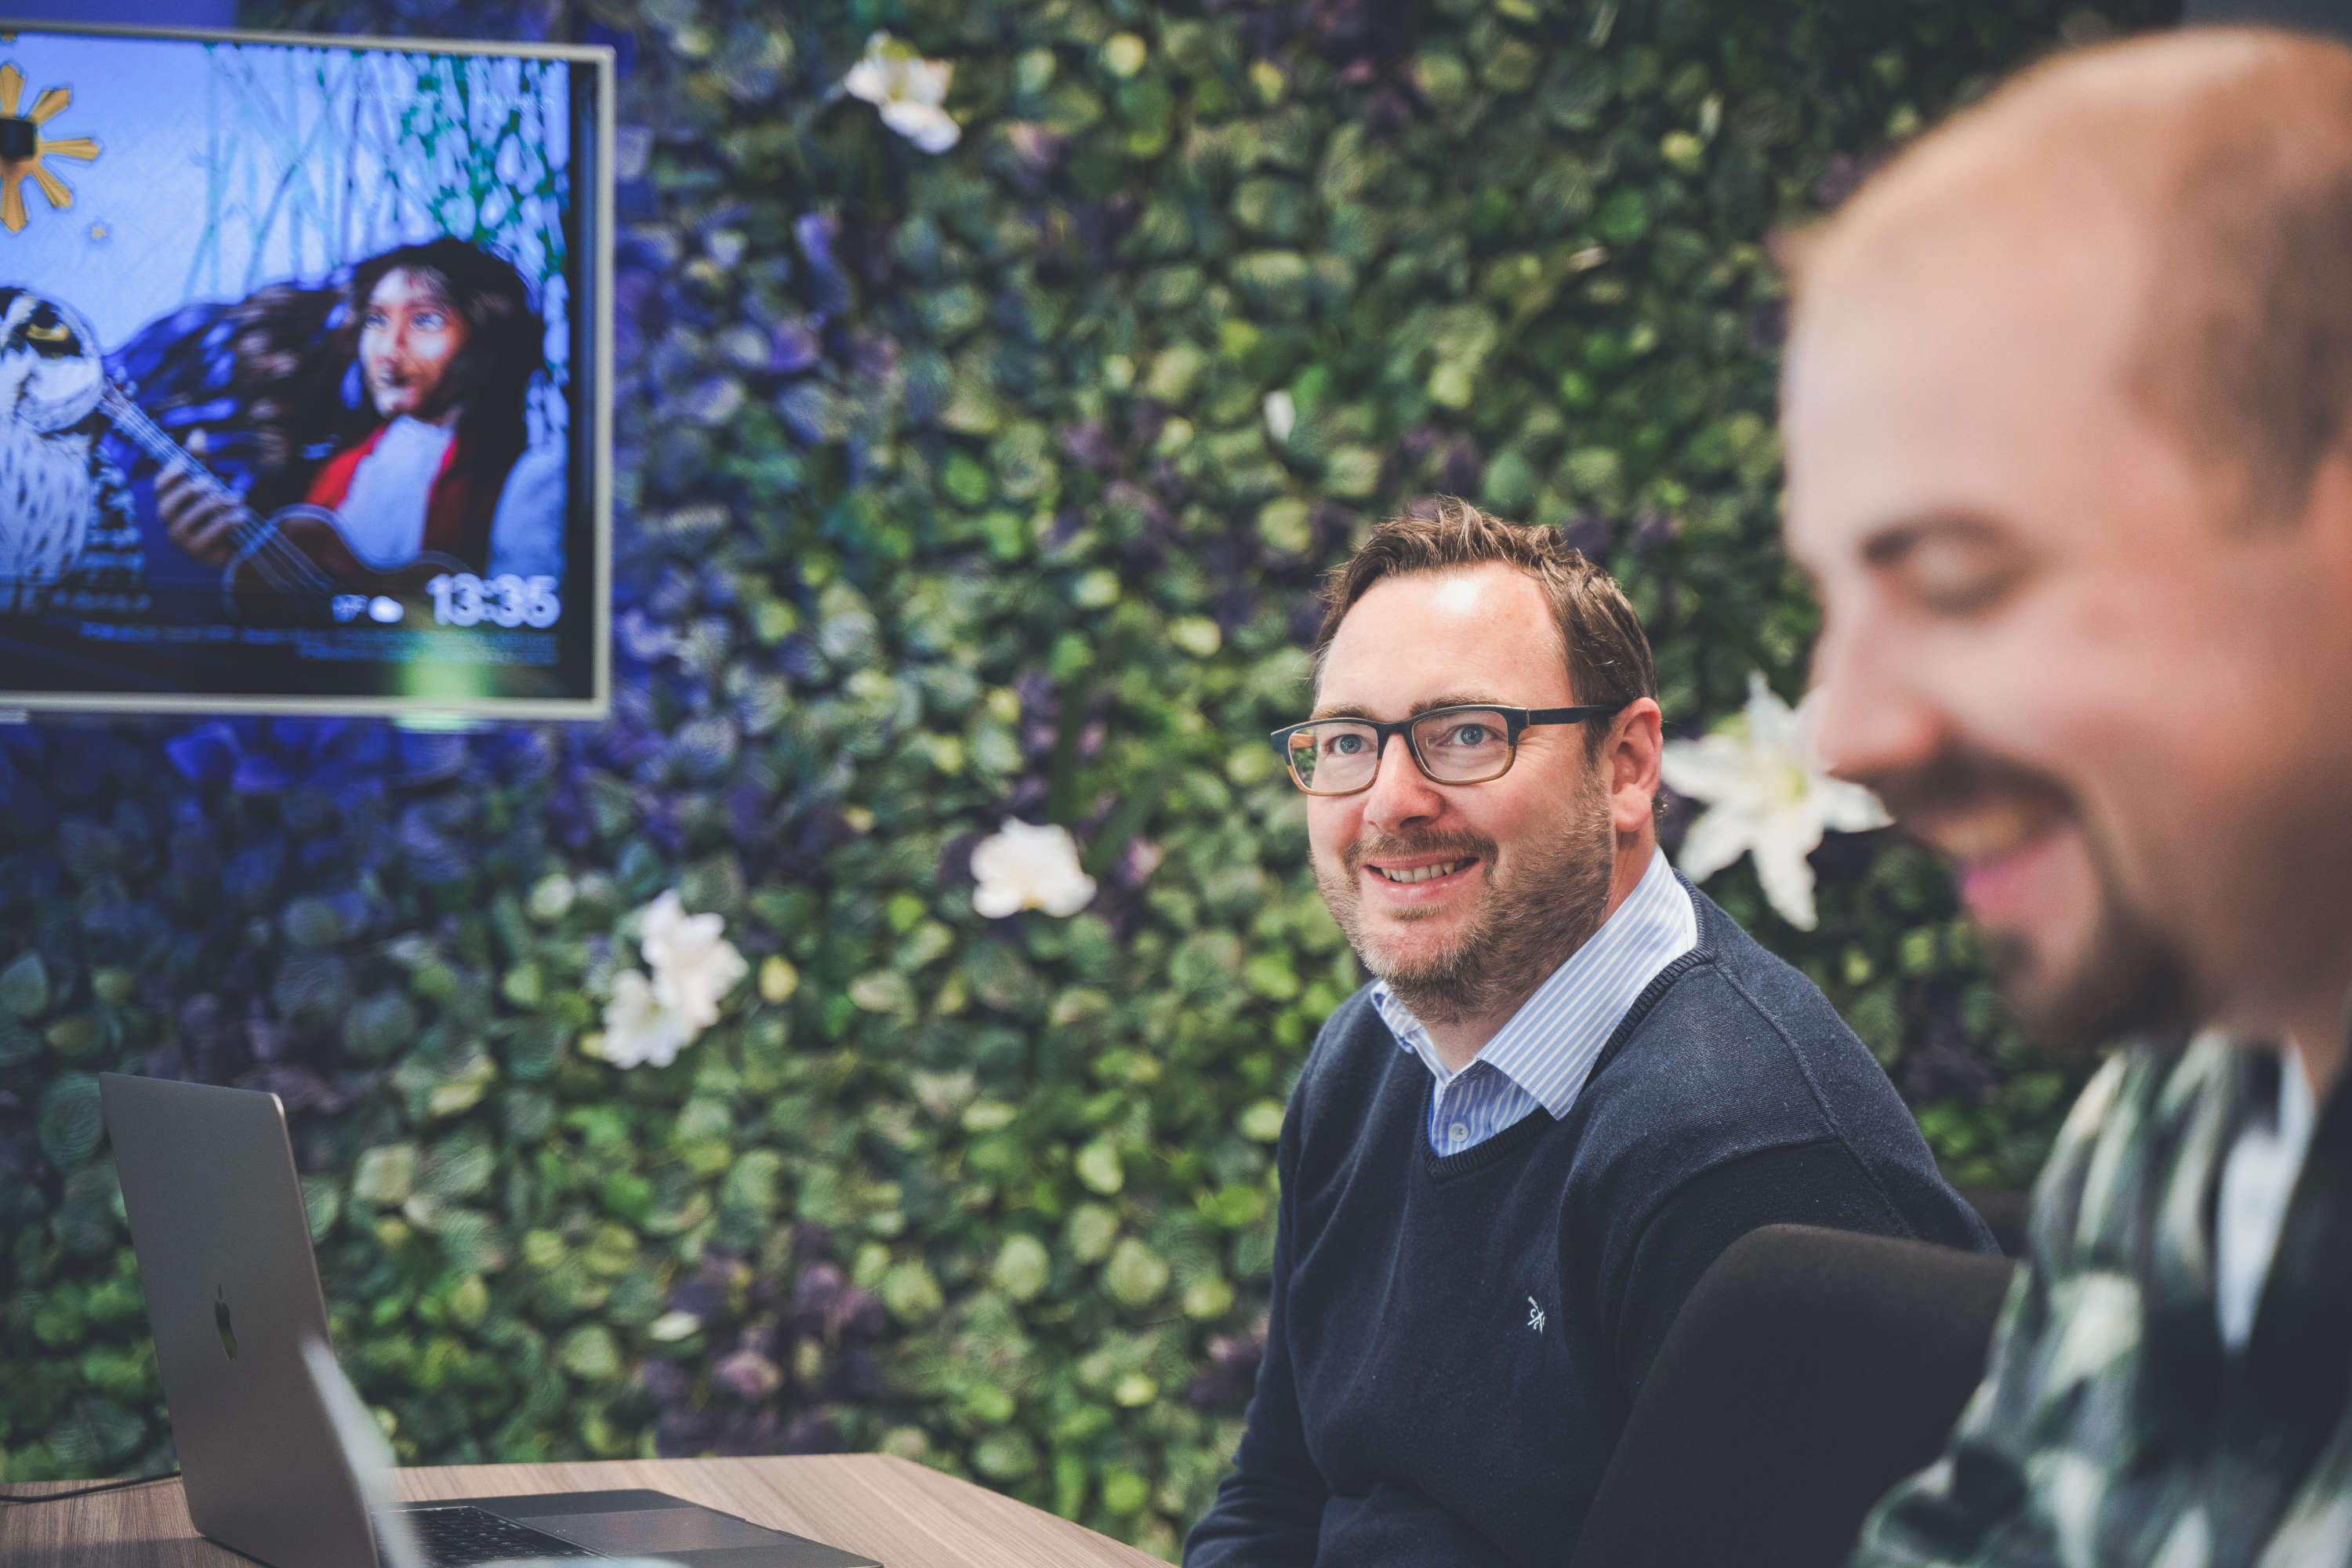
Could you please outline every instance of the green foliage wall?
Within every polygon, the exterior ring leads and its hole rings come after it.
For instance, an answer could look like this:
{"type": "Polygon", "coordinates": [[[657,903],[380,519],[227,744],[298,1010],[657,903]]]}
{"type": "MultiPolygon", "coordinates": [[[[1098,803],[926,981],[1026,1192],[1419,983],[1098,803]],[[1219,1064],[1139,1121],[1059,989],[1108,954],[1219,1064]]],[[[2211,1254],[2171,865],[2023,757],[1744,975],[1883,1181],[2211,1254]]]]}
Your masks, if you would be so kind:
{"type": "MultiPolygon", "coordinates": [[[[879,1447],[922,1458],[1165,1552],[1205,1502],[1237,1432],[1263,1309],[1280,1103],[1316,1026],[1360,979],[1306,872],[1300,808],[1259,737],[1304,710],[1308,588],[1366,521],[1437,489],[1560,525],[1620,574],[1652,628],[1672,724],[1690,734],[1738,706],[1750,668],[1797,691],[1813,614],[1777,549],[1772,405],[1780,290],[1759,241],[1850,187],[1862,162],[2058,40],[2159,19],[2137,0],[2102,17],[2032,0],[1967,6],[1854,0],[1517,0],[1189,6],[1062,0],[808,5],[618,0],[588,9],[248,5],[247,22],[384,32],[541,28],[623,47],[618,701],[610,724],[434,737],[364,724],[39,725],[0,735],[0,1476],[21,1480],[162,1463],[169,1442],[91,1075],[119,1067],[274,1088],[288,1100],[340,1348],[409,1461],[879,1447]],[[755,975],[674,1066],[618,1070],[583,1053],[635,909],[667,886],[726,918],[755,975]],[[1102,886],[1087,913],[986,921],[971,910],[969,847],[1010,816],[1068,824],[1102,886]],[[952,64],[960,146],[928,156],[830,89],[878,26],[952,64]],[[1280,392],[1296,420],[1276,440],[1265,408],[1280,392]]],[[[1935,868],[1882,835],[1825,846],[1818,931],[1777,923],[1743,864],[1709,891],[1817,979],[1887,1063],[1956,1179],[2013,1185],[2032,1173],[2073,1080],[2011,1038],[1935,868]]]]}

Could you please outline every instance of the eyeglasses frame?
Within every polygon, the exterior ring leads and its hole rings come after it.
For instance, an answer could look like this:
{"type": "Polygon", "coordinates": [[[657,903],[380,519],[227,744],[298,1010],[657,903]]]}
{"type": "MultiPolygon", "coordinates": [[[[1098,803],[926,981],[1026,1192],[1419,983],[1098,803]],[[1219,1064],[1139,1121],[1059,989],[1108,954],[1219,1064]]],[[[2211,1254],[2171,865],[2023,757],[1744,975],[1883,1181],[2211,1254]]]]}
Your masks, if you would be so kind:
{"type": "Polygon", "coordinates": [[[1636,700],[1627,697],[1612,702],[1547,709],[1528,709],[1485,703],[1451,704],[1425,710],[1400,721],[1381,721],[1349,715],[1307,721],[1271,731],[1269,741],[1283,760],[1284,773],[1301,792],[1315,796],[1339,797],[1365,791],[1375,784],[1391,736],[1402,735],[1415,766],[1429,782],[1443,786],[1481,784],[1501,777],[1515,764],[1519,736],[1529,726],[1576,724],[1593,718],[1612,717],[1636,700]],[[1498,770],[1475,780],[1443,780],[1435,776],[1422,755],[1412,732],[1414,727],[1433,717],[1454,712],[1478,712],[1500,715],[1506,726],[1507,752],[1498,770]],[[1376,731],[1376,759],[1372,773],[1363,784],[1345,790],[1317,790],[1301,784],[1290,762],[1289,740],[1295,733],[1316,725],[1339,722],[1358,724],[1376,731]]]}

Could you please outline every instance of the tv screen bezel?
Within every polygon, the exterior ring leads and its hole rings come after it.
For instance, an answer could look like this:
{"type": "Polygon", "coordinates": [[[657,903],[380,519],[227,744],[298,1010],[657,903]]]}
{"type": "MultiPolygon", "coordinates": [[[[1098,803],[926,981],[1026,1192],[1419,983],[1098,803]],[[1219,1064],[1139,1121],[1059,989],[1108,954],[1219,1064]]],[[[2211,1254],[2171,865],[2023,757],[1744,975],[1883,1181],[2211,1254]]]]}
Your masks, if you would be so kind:
{"type": "MultiPolygon", "coordinates": [[[[583,72],[573,70],[570,223],[581,241],[572,252],[584,262],[570,283],[573,416],[587,419],[592,546],[588,593],[592,609],[589,695],[582,698],[487,698],[463,700],[416,697],[0,690],[0,717],[40,712],[126,714],[253,714],[582,721],[604,721],[611,708],[612,562],[612,282],[614,212],[615,56],[610,47],[160,26],[0,18],[0,34],[114,37],[419,54],[484,56],[557,60],[585,69],[593,89],[584,110],[578,92],[583,72]],[[588,386],[575,384],[584,371],[588,386]]],[[[577,433],[572,434],[572,477],[581,478],[577,433]]]]}

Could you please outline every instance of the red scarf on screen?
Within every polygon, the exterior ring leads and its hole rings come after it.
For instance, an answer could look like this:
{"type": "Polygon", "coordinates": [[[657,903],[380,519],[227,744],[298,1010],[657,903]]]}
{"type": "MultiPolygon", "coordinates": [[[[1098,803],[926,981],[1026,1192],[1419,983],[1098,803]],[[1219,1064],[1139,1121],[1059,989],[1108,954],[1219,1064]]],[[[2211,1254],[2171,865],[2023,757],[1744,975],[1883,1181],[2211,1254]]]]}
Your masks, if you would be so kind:
{"type": "MultiPolygon", "coordinates": [[[[495,483],[480,484],[459,459],[463,436],[456,433],[447,446],[429,493],[420,552],[437,552],[450,556],[478,574],[486,570],[490,530],[505,476],[502,472],[495,483]]],[[[342,505],[359,465],[374,448],[386,426],[379,425],[363,441],[332,457],[313,477],[304,495],[305,502],[334,511],[342,505]]]]}

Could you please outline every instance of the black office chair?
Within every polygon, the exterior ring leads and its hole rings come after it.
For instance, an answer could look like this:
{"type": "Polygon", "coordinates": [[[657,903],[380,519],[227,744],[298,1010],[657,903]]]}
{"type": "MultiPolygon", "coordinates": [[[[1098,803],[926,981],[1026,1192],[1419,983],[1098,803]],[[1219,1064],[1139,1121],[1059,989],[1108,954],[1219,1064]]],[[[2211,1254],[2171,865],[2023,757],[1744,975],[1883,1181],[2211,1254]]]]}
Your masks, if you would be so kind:
{"type": "Polygon", "coordinates": [[[2002,1255],[2012,1259],[2022,1258],[2028,1241],[2032,1200],[2032,1190],[1962,1186],[1955,1189],[1973,1207],[1991,1233],[2002,1255]]]}
{"type": "Polygon", "coordinates": [[[1740,1237],[1700,1279],[1666,1336],[1597,1493],[1570,1568],[1832,1568],[1845,1560],[1867,1510],[1894,1483],[1935,1460],[1982,1374],[1991,1331],[2014,1266],[2006,1260],[1926,1244],[1795,1226],[1770,1226],[1740,1237]]]}

